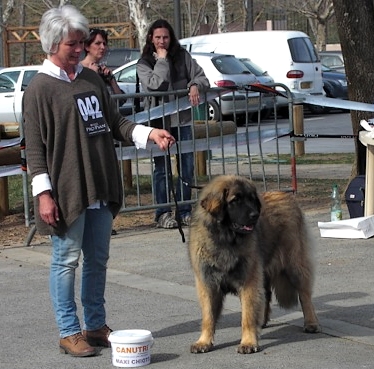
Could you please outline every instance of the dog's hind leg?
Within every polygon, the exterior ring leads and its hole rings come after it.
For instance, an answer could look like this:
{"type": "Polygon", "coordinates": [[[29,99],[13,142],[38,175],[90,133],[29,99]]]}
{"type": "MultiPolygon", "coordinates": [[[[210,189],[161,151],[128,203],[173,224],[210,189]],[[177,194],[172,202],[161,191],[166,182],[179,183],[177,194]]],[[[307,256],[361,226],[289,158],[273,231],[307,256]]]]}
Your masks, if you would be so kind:
{"type": "Polygon", "coordinates": [[[299,290],[299,297],[301,306],[303,311],[304,319],[304,332],[311,333],[316,333],[321,332],[321,328],[317,317],[315,311],[311,296],[311,290],[305,287],[299,290]]]}
{"type": "MultiPolygon", "coordinates": [[[[294,299],[290,296],[297,295],[302,308],[304,319],[304,332],[311,333],[316,333],[321,331],[321,329],[314,307],[312,300],[312,288],[313,280],[312,267],[306,262],[303,268],[294,268],[291,272],[290,270],[277,279],[278,281],[282,280],[285,282],[283,287],[278,294],[279,296],[278,301],[282,307],[287,308],[292,307],[294,299]],[[289,305],[286,304],[285,297],[289,299],[289,305]]],[[[297,304],[297,296],[295,302],[297,304]]]]}
{"type": "Polygon", "coordinates": [[[224,295],[220,290],[218,286],[215,290],[209,289],[205,283],[196,278],[196,285],[202,312],[201,334],[199,339],[191,345],[190,350],[191,353],[204,353],[209,351],[212,349],[216,323],[222,311],[224,295]]]}
{"type": "Polygon", "coordinates": [[[270,278],[266,275],[265,274],[264,283],[265,303],[264,316],[263,325],[262,323],[262,328],[266,327],[270,319],[271,311],[271,305],[272,296],[271,283],[270,278]]]}

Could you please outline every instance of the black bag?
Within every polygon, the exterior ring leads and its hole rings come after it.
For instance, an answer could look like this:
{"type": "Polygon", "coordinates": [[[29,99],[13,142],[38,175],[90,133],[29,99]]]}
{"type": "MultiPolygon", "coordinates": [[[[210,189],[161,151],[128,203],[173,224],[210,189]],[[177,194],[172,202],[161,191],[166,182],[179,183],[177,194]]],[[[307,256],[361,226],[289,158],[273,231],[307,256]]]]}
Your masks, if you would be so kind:
{"type": "Polygon", "coordinates": [[[349,212],[351,218],[361,217],[364,216],[364,211],[365,189],[365,175],[359,175],[352,180],[349,184],[345,193],[345,198],[346,202],[349,212]]]}
{"type": "MultiPolygon", "coordinates": [[[[137,113],[141,111],[140,102],[140,97],[135,97],[134,100],[134,107],[135,113],[137,113]]],[[[136,72],[136,87],[135,92],[138,93],[140,92],[140,86],[138,74],[136,72]]]]}

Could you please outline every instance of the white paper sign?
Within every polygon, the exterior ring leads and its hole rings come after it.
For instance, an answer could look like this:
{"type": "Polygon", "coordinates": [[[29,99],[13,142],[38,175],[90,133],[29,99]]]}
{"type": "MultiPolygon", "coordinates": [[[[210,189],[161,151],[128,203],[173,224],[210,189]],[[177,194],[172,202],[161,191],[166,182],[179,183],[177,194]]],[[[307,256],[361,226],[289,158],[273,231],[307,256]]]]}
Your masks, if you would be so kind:
{"type": "Polygon", "coordinates": [[[320,230],[321,237],[332,238],[347,238],[354,239],[361,238],[366,239],[372,237],[374,234],[374,216],[369,216],[365,217],[361,217],[338,221],[328,222],[318,222],[318,226],[320,230]]]}

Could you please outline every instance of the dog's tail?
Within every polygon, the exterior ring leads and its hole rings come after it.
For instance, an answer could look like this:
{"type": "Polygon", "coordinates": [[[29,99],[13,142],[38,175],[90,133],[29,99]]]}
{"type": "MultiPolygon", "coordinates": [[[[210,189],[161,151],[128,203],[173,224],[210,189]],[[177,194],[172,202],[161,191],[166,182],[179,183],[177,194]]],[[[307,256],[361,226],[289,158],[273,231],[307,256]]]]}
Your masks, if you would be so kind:
{"type": "Polygon", "coordinates": [[[279,306],[285,309],[290,309],[298,304],[298,293],[295,287],[291,283],[286,275],[281,273],[277,276],[276,280],[273,281],[273,285],[274,293],[279,304],[279,306]]]}

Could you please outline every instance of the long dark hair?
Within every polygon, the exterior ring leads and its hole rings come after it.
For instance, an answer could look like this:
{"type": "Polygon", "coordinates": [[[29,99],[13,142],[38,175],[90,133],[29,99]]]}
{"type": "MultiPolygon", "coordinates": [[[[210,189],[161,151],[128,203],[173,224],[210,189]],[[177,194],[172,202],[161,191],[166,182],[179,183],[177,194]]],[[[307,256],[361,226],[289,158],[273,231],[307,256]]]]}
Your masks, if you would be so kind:
{"type": "Polygon", "coordinates": [[[146,42],[142,52],[142,57],[151,63],[154,64],[153,52],[155,52],[154,46],[152,42],[153,34],[155,29],[162,28],[168,29],[170,36],[170,44],[168,50],[168,56],[173,62],[177,56],[182,48],[178,40],[175,35],[175,33],[172,27],[169,22],[163,19],[158,19],[151,25],[147,33],[146,42]]]}

